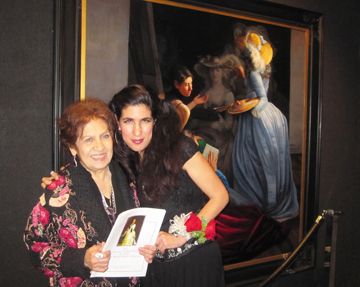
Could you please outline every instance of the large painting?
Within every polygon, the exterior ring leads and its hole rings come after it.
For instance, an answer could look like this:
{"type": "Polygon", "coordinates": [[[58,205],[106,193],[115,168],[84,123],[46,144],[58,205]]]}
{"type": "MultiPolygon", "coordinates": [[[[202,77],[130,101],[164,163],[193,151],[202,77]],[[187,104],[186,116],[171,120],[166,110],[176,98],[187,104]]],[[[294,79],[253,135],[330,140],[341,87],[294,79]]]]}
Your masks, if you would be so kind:
{"type": "Polygon", "coordinates": [[[297,246],[306,232],[310,213],[307,207],[309,182],[307,178],[309,170],[309,134],[314,132],[309,124],[310,117],[316,106],[311,111],[311,94],[316,88],[316,83],[308,83],[312,74],[314,50],[309,49],[313,35],[312,25],[300,25],[281,19],[271,19],[260,14],[249,14],[237,9],[227,9],[204,4],[184,1],[133,1],[131,5],[129,47],[129,83],[142,83],[150,86],[161,95],[171,91],[174,85],[171,70],[178,65],[185,66],[193,74],[193,90],[190,97],[178,97],[183,103],[188,104],[198,95],[210,97],[207,102],[192,109],[188,124],[200,139],[219,150],[217,167],[227,178],[230,188],[230,196],[235,198],[239,213],[239,224],[244,226],[242,233],[236,233],[232,239],[234,245],[223,244],[222,249],[225,269],[230,270],[272,262],[288,256],[297,246]],[[257,123],[250,111],[241,114],[219,109],[232,103],[252,97],[244,80],[235,69],[238,66],[246,67],[246,61],[237,40],[253,31],[271,45],[272,53],[269,66],[271,70],[267,83],[267,100],[274,108],[262,127],[254,127],[257,123]],[[254,229],[252,225],[261,223],[253,221],[249,222],[248,204],[255,204],[260,207],[264,215],[276,220],[288,229],[286,238],[279,240],[270,240],[279,235],[266,228],[254,229]],[[214,77],[211,72],[214,67],[220,67],[221,78],[220,85],[215,86],[214,77]],[[267,141],[266,145],[258,141],[267,141]],[[268,235],[268,239],[260,241],[268,235]],[[250,177],[265,177],[255,179],[250,177]]]}

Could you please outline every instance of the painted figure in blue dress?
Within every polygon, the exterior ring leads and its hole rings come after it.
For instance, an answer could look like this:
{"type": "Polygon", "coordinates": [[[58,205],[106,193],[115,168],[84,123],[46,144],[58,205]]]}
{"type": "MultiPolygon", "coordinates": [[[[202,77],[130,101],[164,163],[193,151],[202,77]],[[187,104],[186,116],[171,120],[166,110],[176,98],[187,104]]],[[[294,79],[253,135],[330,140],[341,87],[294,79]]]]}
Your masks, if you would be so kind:
{"type": "Polygon", "coordinates": [[[250,202],[259,205],[265,213],[281,221],[297,216],[299,209],[296,186],[293,181],[291,161],[289,149],[288,129],[287,120],[280,110],[268,101],[267,94],[269,86],[269,79],[271,71],[270,64],[273,55],[273,51],[271,46],[258,31],[250,28],[245,36],[238,37],[236,44],[245,57],[245,84],[247,88],[247,98],[252,99],[256,97],[260,98],[259,102],[252,110],[239,114],[238,126],[232,154],[233,158],[234,188],[237,192],[248,198],[250,202]]]}

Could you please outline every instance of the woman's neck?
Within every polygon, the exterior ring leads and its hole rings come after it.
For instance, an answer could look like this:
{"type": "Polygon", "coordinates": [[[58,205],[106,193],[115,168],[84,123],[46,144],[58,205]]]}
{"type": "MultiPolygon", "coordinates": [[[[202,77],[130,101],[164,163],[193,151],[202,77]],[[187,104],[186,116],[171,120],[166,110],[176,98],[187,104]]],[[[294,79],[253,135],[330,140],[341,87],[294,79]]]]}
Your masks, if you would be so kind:
{"type": "Polygon", "coordinates": [[[144,154],[144,150],[140,151],[139,153],[140,165],[143,159],[144,154]]]}
{"type": "Polygon", "coordinates": [[[212,84],[210,88],[207,92],[212,99],[214,96],[219,97],[219,95],[223,94],[226,89],[224,85],[220,82],[216,82],[212,84]]]}
{"type": "Polygon", "coordinates": [[[212,86],[213,89],[219,89],[224,88],[224,84],[223,86],[222,81],[218,80],[219,81],[213,81],[211,86],[212,86]]]}

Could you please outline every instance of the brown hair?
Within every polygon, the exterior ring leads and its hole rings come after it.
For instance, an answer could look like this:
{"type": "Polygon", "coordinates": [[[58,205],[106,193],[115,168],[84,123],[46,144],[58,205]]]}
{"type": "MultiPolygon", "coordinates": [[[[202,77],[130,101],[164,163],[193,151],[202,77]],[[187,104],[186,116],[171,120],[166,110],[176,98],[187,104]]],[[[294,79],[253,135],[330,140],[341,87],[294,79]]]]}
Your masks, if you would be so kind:
{"type": "Polygon", "coordinates": [[[107,124],[112,137],[118,126],[117,121],[115,116],[109,109],[106,103],[100,100],[96,99],[89,98],[82,101],[75,102],[66,108],[62,115],[58,120],[58,123],[60,142],[69,148],[74,146],[78,137],[81,135],[86,124],[95,119],[100,119],[104,120],[107,124]]]}

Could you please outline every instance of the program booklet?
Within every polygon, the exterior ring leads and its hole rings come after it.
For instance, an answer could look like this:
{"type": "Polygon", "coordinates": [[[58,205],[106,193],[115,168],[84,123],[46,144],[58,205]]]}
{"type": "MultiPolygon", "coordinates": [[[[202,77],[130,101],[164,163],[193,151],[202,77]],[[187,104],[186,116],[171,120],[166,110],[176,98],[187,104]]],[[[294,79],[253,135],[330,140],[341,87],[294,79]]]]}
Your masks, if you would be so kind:
{"type": "Polygon", "coordinates": [[[125,211],[118,216],[107,240],[104,246],[103,251],[111,250],[111,256],[108,269],[106,272],[92,272],[90,277],[145,277],[148,265],[143,256],[139,254],[138,248],[147,245],[154,245],[155,243],[166,212],[164,209],[148,208],[135,208],[130,210],[125,211]]]}

